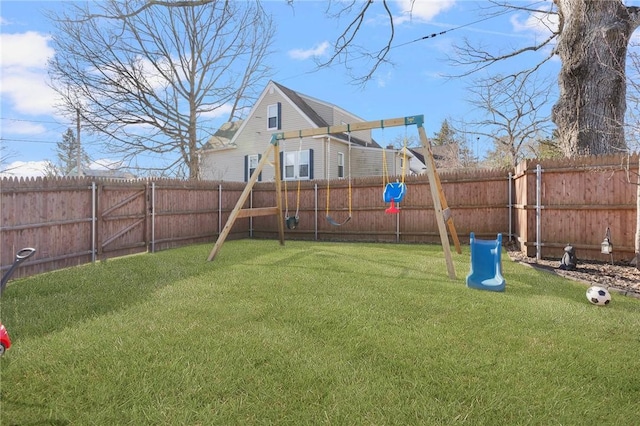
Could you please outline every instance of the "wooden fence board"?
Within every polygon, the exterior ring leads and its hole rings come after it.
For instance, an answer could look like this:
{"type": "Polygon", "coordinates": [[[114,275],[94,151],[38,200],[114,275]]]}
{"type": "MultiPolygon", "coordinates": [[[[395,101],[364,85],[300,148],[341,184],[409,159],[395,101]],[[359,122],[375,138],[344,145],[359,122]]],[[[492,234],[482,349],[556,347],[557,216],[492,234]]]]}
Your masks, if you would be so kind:
{"type": "MultiPolygon", "coordinates": [[[[92,258],[92,185],[96,186],[97,254],[106,257],[148,250],[152,244],[159,250],[189,244],[215,241],[246,185],[241,182],[199,182],[168,180],[122,182],[87,178],[31,179],[2,179],[0,187],[0,260],[3,271],[10,267],[19,248],[34,246],[37,250],[36,255],[15,272],[17,277],[90,262],[92,258]],[[151,198],[152,186],[155,194],[154,206],[151,198]]],[[[512,190],[512,238],[530,256],[536,255],[536,165],[541,164],[541,257],[560,258],[564,244],[570,243],[577,247],[579,257],[606,260],[599,250],[606,228],[610,226],[615,260],[632,258],[634,249],[636,202],[636,185],[628,181],[637,173],[638,155],[576,158],[571,160],[524,161],[513,170],[467,170],[445,171],[438,174],[461,241],[467,244],[470,231],[482,238],[495,238],[496,233],[503,233],[507,242],[509,235],[509,186],[512,190]]],[[[382,195],[384,186],[380,177],[353,178],[352,183],[352,220],[340,227],[333,226],[325,220],[327,181],[304,181],[300,183],[299,227],[293,230],[285,230],[285,239],[425,243],[439,243],[439,235],[427,176],[406,176],[407,192],[398,216],[386,214],[382,195]]],[[[278,238],[278,224],[275,216],[238,218],[228,238],[278,238]]],[[[330,214],[338,222],[348,217],[349,203],[348,179],[330,181],[330,214]]],[[[244,207],[264,208],[276,206],[273,182],[258,182],[244,207]]],[[[286,186],[289,215],[295,215],[298,199],[298,183],[289,181],[286,186]]]]}

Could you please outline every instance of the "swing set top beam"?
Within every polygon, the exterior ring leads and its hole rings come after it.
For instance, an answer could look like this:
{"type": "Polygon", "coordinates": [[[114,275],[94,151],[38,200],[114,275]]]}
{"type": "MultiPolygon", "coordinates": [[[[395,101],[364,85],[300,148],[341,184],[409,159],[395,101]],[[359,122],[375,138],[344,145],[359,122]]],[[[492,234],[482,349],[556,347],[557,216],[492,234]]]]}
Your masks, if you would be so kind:
{"type": "Polygon", "coordinates": [[[346,133],[354,131],[358,131],[390,127],[413,125],[421,128],[425,120],[423,115],[405,116],[404,117],[363,122],[359,122],[348,124],[298,130],[276,133],[272,134],[271,144],[276,145],[279,141],[287,139],[308,137],[311,136],[317,136],[329,134],[346,133]]]}

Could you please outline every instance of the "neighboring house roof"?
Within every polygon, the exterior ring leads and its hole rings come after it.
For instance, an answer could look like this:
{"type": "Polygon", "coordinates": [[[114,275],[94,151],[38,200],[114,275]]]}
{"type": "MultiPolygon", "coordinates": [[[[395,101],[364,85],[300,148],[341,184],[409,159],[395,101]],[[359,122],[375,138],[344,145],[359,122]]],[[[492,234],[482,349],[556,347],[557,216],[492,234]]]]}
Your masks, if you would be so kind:
{"type": "MultiPolygon", "coordinates": [[[[309,104],[314,102],[347,112],[335,105],[303,94],[286,87],[272,80],[271,83],[302,112],[313,125],[319,128],[335,125],[329,123],[309,104]]],[[[240,120],[233,122],[228,122],[222,125],[203,147],[203,150],[215,150],[231,148],[235,148],[234,136],[241,130],[245,121],[240,120]]],[[[365,147],[382,148],[375,140],[366,141],[352,135],[350,141],[355,144],[365,147]]],[[[345,141],[349,141],[349,135],[346,133],[334,134],[331,137],[345,141]]],[[[354,113],[347,113],[351,115],[355,117],[354,113]]]]}
{"type": "Polygon", "coordinates": [[[209,139],[205,145],[203,149],[215,149],[226,148],[232,146],[231,141],[241,126],[244,120],[239,120],[237,121],[224,123],[209,139]]]}
{"type": "Polygon", "coordinates": [[[423,164],[426,164],[424,159],[424,155],[416,149],[414,148],[409,148],[409,150],[415,157],[418,160],[423,164]]]}
{"type": "MultiPolygon", "coordinates": [[[[431,150],[434,160],[445,160],[447,151],[441,146],[440,146],[431,145],[431,150]]],[[[424,152],[425,148],[421,147],[417,148],[412,148],[409,150],[420,156],[420,160],[424,163],[424,152]]]]}
{"type": "MultiPolygon", "coordinates": [[[[317,111],[314,110],[305,99],[313,100],[317,102],[323,103],[333,108],[339,108],[335,105],[325,101],[321,101],[316,99],[292,90],[274,81],[273,84],[281,90],[283,94],[289,98],[318,128],[327,127],[331,125],[324,120],[317,111]]],[[[371,142],[368,142],[356,137],[351,136],[351,142],[360,146],[369,147],[381,148],[379,144],[372,139],[371,142]]],[[[348,133],[333,134],[333,136],[339,139],[346,141],[348,140],[348,133]]]]}
{"type": "MultiPolygon", "coordinates": [[[[124,180],[132,180],[137,178],[134,174],[125,171],[114,169],[97,169],[81,168],[81,175],[87,177],[106,178],[124,180]]],[[[77,168],[74,168],[70,171],[69,176],[77,176],[77,171],[76,173],[77,168]]]]}

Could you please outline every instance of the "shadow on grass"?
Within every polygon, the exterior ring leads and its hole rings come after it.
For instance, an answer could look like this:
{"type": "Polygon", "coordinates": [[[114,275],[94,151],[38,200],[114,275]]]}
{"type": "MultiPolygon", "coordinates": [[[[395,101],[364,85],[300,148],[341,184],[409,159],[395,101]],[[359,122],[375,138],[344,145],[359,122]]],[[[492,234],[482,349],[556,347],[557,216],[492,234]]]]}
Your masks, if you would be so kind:
{"type": "Polygon", "coordinates": [[[51,407],[45,404],[26,403],[22,401],[18,401],[13,399],[4,392],[0,392],[0,400],[6,411],[13,411],[18,410],[29,413],[28,419],[20,419],[19,423],[14,419],[8,420],[7,425],[16,425],[18,424],[23,426],[38,425],[63,426],[71,424],[70,420],[62,419],[54,419],[50,418],[51,414],[51,407]]]}
{"type": "Polygon", "coordinates": [[[30,337],[38,337],[70,327],[79,322],[126,308],[148,300],[156,291],[177,281],[209,272],[213,267],[212,263],[206,261],[208,246],[200,245],[157,253],[131,256],[57,271],[15,281],[9,285],[3,295],[1,317],[13,340],[30,337]]]}
{"type": "MultiPolygon", "coordinates": [[[[10,331],[12,339],[38,337],[70,327],[77,323],[99,316],[109,314],[149,300],[156,291],[181,280],[209,273],[215,282],[216,270],[247,265],[267,265],[279,274],[286,268],[310,270],[321,277],[329,272],[339,274],[346,279],[374,280],[382,277],[390,282],[399,279],[455,284],[464,287],[469,265],[468,254],[453,254],[457,277],[455,281],[448,278],[444,258],[438,246],[368,244],[291,242],[284,251],[279,251],[277,242],[260,240],[240,240],[232,243],[228,242],[214,262],[205,261],[212,245],[206,244],[193,246],[151,254],[132,256],[40,275],[11,283],[3,294],[1,319],[10,331]],[[271,253],[278,253],[275,260],[271,253]],[[424,261],[430,262],[426,267],[424,261]]],[[[554,275],[513,263],[503,258],[504,273],[507,283],[507,295],[519,297],[534,297],[545,296],[565,298],[575,301],[586,301],[583,286],[554,275]]]]}

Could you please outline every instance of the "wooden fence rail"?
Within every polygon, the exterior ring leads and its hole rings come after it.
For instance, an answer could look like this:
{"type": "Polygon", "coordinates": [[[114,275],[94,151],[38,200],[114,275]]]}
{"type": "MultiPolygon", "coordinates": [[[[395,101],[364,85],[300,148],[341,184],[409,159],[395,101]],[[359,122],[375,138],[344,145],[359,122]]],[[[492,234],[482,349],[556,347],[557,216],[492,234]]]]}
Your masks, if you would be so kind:
{"type": "MultiPolygon", "coordinates": [[[[15,278],[124,255],[215,241],[245,187],[240,182],[157,180],[117,181],[86,178],[3,179],[0,183],[0,263],[3,273],[13,262],[15,253],[24,247],[36,247],[37,253],[15,272],[15,278]]],[[[525,161],[512,170],[474,170],[440,171],[440,180],[461,241],[466,244],[471,231],[479,238],[492,238],[502,232],[504,242],[513,241],[529,256],[560,258],[567,243],[576,246],[579,259],[609,260],[599,252],[606,230],[610,228],[615,260],[631,260],[634,252],[638,155],[577,158],[570,160],[525,161]]],[[[408,190],[397,215],[385,214],[382,178],[361,178],[352,180],[351,220],[339,228],[327,222],[327,183],[322,181],[301,181],[299,192],[297,182],[288,182],[284,192],[286,214],[300,216],[297,229],[286,231],[285,239],[417,243],[440,243],[427,176],[406,177],[408,190]]],[[[278,238],[278,224],[275,216],[239,217],[228,238],[278,238]]],[[[349,191],[346,179],[330,182],[329,214],[337,221],[342,221],[349,215],[349,191]]],[[[258,209],[275,205],[274,183],[262,182],[256,184],[244,207],[258,209]]]]}

